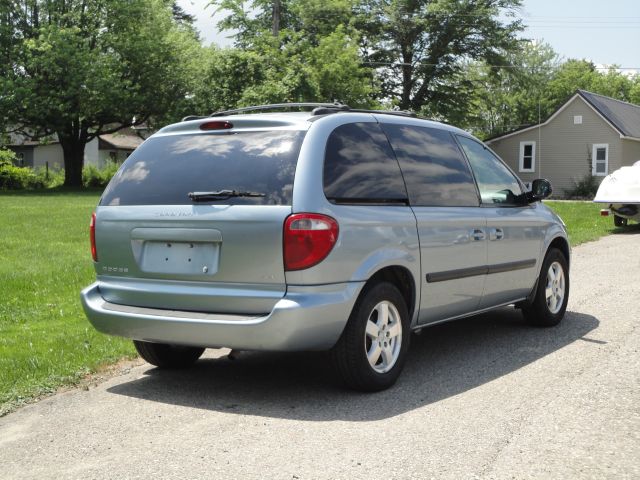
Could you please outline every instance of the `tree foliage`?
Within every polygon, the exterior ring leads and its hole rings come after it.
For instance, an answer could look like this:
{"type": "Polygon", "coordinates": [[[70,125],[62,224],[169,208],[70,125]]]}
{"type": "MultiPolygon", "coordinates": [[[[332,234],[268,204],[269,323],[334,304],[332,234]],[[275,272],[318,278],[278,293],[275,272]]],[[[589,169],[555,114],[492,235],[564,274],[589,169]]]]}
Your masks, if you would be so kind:
{"type": "MultiPolygon", "coordinates": [[[[280,22],[279,51],[286,51],[290,44],[302,40],[312,48],[317,48],[330,37],[333,43],[357,42],[359,56],[347,63],[343,54],[342,61],[335,68],[368,70],[375,74],[370,84],[377,87],[372,93],[370,101],[387,103],[433,116],[445,117],[456,111],[462,111],[465,99],[472,93],[473,85],[462,76],[465,59],[483,59],[491,64],[503,62],[506,54],[516,45],[515,34],[522,29],[519,20],[508,19],[521,4],[521,0],[327,0],[281,0],[280,5],[281,18],[280,22]]],[[[259,50],[271,33],[273,1],[212,0],[212,4],[228,14],[219,24],[220,29],[236,30],[236,46],[245,49],[259,50]]],[[[348,80],[348,70],[343,70],[339,76],[342,81],[348,80]]],[[[271,56],[278,51],[271,49],[271,56]]]]}
{"type": "Polygon", "coordinates": [[[172,2],[160,0],[15,0],[0,10],[0,28],[11,35],[2,38],[0,49],[4,66],[1,78],[0,111],[6,112],[6,124],[34,138],[56,134],[64,151],[65,163],[65,185],[80,186],[84,146],[96,136],[164,116],[187,92],[191,64],[189,60],[200,46],[192,30],[173,20],[172,2]]]}
{"type": "Polygon", "coordinates": [[[240,106],[249,104],[291,101],[327,101],[338,100],[356,106],[370,106],[373,101],[374,83],[371,69],[364,67],[361,63],[358,32],[346,23],[352,8],[350,2],[343,0],[320,0],[282,1],[280,27],[277,34],[273,35],[271,2],[256,0],[248,4],[240,0],[219,0],[212,2],[219,10],[229,14],[219,24],[219,28],[236,30],[236,49],[217,51],[219,58],[212,58],[210,70],[206,76],[211,79],[221,78],[223,92],[211,92],[209,105],[240,106]],[[246,69],[246,75],[242,75],[240,68],[246,69]],[[232,78],[239,73],[241,78],[232,78]],[[229,88],[230,83],[236,88],[229,88]],[[225,91],[227,96],[220,96],[225,91]]]}
{"type": "Polygon", "coordinates": [[[570,59],[563,62],[547,43],[523,42],[520,49],[511,53],[507,58],[507,68],[494,69],[482,62],[470,62],[467,66],[465,74],[475,85],[472,107],[467,115],[460,123],[481,137],[487,138],[543,121],[580,89],[636,104],[640,104],[640,75],[628,75],[620,72],[615,66],[606,70],[598,69],[591,61],[570,59]]]}

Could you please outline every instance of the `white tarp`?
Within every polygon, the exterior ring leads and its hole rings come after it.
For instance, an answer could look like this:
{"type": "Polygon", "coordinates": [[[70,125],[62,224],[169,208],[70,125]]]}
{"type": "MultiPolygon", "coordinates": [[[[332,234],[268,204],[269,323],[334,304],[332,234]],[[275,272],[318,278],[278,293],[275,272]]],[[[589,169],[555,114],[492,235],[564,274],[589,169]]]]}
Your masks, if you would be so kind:
{"type": "Polygon", "coordinates": [[[640,161],[637,161],[633,166],[620,168],[604,178],[593,201],[598,203],[621,204],[640,203],[640,161]]]}

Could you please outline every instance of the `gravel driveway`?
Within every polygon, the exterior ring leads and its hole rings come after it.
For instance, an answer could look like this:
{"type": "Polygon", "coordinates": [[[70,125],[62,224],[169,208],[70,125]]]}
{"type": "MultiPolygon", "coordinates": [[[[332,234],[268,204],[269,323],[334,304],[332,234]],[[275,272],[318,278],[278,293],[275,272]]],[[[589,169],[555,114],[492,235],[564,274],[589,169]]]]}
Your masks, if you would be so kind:
{"type": "Polygon", "coordinates": [[[142,364],[87,390],[75,390],[51,397],[0,419],[0,478],[111,479],[163,478],[252,479],[374,479],[640,478],[640,337],[638,305],[640,294],[640,233],[634,228],[631,233],[614,235],[573,249],[571,297],[565,320],[558,328],[538,329],[525,326],[519,313],[512,308],[431,328],[414,337],[407,365],[397,385],[389,391],[370,395],[344,391],[332,383],[322,354],[285,354],[243,353],[235,360],[228,360],[225,350],[213,350],[190,371],[164,372],[142,364]]]}

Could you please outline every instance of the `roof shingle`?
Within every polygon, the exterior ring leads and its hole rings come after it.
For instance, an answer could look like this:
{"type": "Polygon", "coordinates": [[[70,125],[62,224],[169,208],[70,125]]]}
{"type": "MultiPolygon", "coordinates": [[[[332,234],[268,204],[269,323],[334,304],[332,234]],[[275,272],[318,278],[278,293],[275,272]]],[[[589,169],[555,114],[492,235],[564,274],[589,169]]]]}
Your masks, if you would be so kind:
{"type": "Polygon", "coordinates": [[[578,93],[617,129],[622,134],[629,137],[640,138],[640,106],[617,100],[612,98],[589,92],[579,89],[578,93]]]}

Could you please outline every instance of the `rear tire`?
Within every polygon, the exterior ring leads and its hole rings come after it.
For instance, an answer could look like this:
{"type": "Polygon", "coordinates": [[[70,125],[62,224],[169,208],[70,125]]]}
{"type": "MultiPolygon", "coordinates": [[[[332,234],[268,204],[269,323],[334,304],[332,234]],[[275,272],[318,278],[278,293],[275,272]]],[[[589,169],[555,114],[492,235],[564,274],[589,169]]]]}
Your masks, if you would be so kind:
{"type": "Polygon", "coordinates": [[[614,215],[614,226],[619,227],[624,227],[628,225],[628,220],[625,218],[621,217],[617,215],[614,215]]]}
{"type": "Polygon", "coordinates": [[[548,251],[543,263],[534,299],[530,305],[523,307],[522,312],[525,319],[530,325],[542,327],[550,327],[559,324],[565,313],[569,295],[569,272],[567,259],[560,250],[553,248],[548,251]]]}
{"type": "Polygon", "coordinates": [[[194,364],[200,358],[205,348],[146,342],[145,341],[133,340],[134,346],[141,357],[147,362],[160,368],[185,368],[194,364]]]}
{"type": "Polygon", "coordinates": [[[391,283],[381,282],[366,288],[356,303],[341,337],[330,353],[333,364],[347,387],[357,390],[372,392],[387,389],[395,383],[405,363],[411,334],[409,316],[405,300],[399,290],[391,283]]]}

